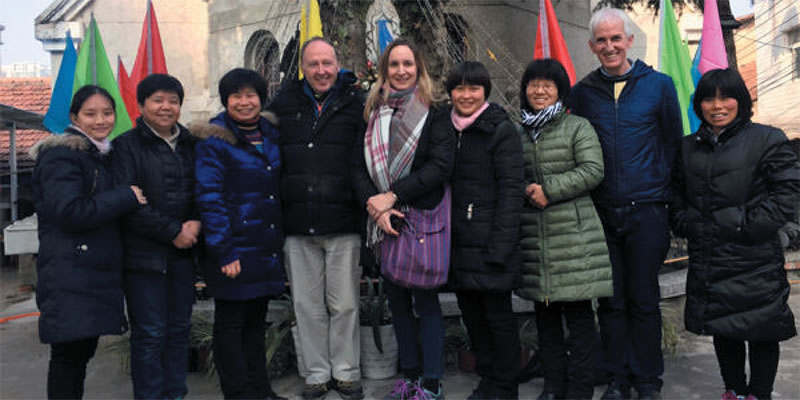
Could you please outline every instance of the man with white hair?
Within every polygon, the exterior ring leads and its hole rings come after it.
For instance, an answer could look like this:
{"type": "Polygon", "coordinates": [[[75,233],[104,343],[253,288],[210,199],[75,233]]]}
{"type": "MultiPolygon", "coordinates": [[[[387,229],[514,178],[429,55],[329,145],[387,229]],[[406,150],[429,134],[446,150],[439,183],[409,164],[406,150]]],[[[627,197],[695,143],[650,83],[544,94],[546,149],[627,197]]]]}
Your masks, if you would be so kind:
{"type": "Polygon", "coordinates": [[[622,10],[604,7],[595,13],[590,20],[591,37],[588,45],[602,65],[575,85],[570,96],[570,105],[573,113],[588,119],[596,130],[602,146],[605,165],[605,178],[592,195],[604,226],[613,272],[614,296],[600,300],[599,317],[606,364],[612,380],[602,398],[608,400],[631,398],[631,387],[635,388],[640,399],[656,399],[662,386],[663,356],[661,349],[661,323],[658,273],[669,247],[670,238],[667,205],[671,198],[670,173],[682,133],[681,113],[674,84],[668,76],[655,71],[640,60],[632,60],[626,57],[634,39],[629,18],[622,10]]]}

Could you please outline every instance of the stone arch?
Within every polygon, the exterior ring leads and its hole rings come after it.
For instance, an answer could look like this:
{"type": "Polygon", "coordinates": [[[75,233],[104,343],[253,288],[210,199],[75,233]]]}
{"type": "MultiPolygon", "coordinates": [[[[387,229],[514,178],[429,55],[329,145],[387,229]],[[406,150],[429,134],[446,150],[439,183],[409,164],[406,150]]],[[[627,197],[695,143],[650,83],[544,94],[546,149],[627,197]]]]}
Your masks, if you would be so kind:
{"type": "Polygon", "coordinates": [[[245,67],[256,71],[263,76],[267,83],[267,104],[272,100],[279,90],[281,81],[281,74],[280,67],[281,55],[278,42],[270,31],[264,30],[258,30],[250,37],[245,48],[244,61],[245,67]]]}

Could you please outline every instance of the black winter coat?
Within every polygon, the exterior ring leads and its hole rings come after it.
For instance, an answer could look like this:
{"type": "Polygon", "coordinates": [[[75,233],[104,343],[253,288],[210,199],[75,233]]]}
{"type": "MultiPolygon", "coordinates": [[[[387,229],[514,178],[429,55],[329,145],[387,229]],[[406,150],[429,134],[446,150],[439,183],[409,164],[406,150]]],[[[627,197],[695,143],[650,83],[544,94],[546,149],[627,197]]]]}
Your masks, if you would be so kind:
{"type": "Polygon", "coordinates": [[[340,233],[358,233],[361,229],[361,214],[353,194],[349,168],[352,149],[359,135],[363,135],[365,124],[363,119],[364,101],[363,93],[355,84],[355,77],[351,72],[341,71],[321,112],[317,111],[316,103],[305,80],[298,81],[284,88],[267,108],[279,117],[281,156],[283,166],[281,189],[285,234],[290,235],[322,235],[340,233]]]}
{"type": "Polygon", "coordinates": [[[181,231],[183,222],[192,219],[200,220],[194,205],[194,149],[196,140],[185,127],[178,125],[180,131],[175,151],[162,139],[147,126],[140,116],[135,127],[114,140],[111,156],[112,169],[116,182],[140,186],[149,203],[123,219],[124,266],[130,270],[150,270],[167,273],[167,257],[191,257],[191,250],[177,250],[172,242],[181,231]]]}
{"type": "Polygon", "coordinates": [[[50,137],[40,142],[32,149],[31,154],[36,161],[32,181],[34,203],[38,217],[39,253],[37,263],[38,281],[36,289],[36,301],[41,314],[39,321],[39,335],[42,343],[59,343],[111,334],[120,334],[128,330],[123,308],[122,271],[122,245],[117,218],[136,209],[139,205],[133,192],[128,185],[114,185],[108,167],[107,158],[101,155],[90,141],[78,132],[69,127],[64,135],[50,137]]]}
{"type": "MultiPolygon", "coordinates": [[[[450,122],[449,111],[446,107],[433,105],[430,109],[419,138],[409,175],[393,183],[391,189],[398,198],[396,208],[400,205],[407,204],[413,207],[423,209],[433,209],[440,203],[444,192],[443,184],[449,181],[452,173],[454,160],[455,140],[450,122]]],[[[361,210],[365,210],[367,201],[370,197],[379,193],[369,175],[364,154],[365,131],[360,134],[356,145],[353,150],[353,158],[352,177],[358,203],[361,210]]]]}
{"type": "Polygon", "coordinates": [[[796,214],[800,205],[800,165],[785,136],[779,129],[744,121],[723,132],[716,143],[711,132],[704,124],[698,132],[683,139],[674,178],[675,200],[671,209],[672,225],[677,234],[688,238],[690,262],[687,280],[687,297],[685,309],[685,322],[687,330],[699,334],[718,335],[739,340],[776,341],[787,339],[797,334],[792,313],[787,304],[790,289],[784,267],[784,258],[778,235],[779,228],[796,214]]]}
{"type": "Polygon", "coordinates": [[[524,195],[524,164],[522,146],[517,129],[500,106],[491,104],[471,126],[460,132],[452,128],[456,139],[455,165],[452,178],[452,259],[448,287],[457,290],[510,290],[519,285],[521,260],[520,245],[520,221],[524,195]]]}

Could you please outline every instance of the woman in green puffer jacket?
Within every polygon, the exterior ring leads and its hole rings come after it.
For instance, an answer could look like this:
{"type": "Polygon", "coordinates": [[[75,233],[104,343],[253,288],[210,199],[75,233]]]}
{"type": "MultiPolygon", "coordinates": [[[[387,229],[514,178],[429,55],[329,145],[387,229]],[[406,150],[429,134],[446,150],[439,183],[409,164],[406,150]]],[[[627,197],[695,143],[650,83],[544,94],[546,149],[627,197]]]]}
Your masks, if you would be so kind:
{"type": "Polygon", "coordinates": [[[603,178],[602,150],[595,131],[587,120],[567,113],[563,103],[570,90],[568,75],[560,63],[552,59],[536,60],[528,65],[521,81],[520,92],[523,122],[522,138],[525,162],[526,202],[522,215],[521,241],[523,284],[516,292],[519,296],[535,302],[539,344],[545,364],[544,390],[538,399],[591,399],[593,392],[592,350],[595,345],[596,331],[591,299],[612,296],[612,273],[603,228],[589,193],[603,178]],[[565,318],[570,337],[565,341],[562,325],[565,318]]]}

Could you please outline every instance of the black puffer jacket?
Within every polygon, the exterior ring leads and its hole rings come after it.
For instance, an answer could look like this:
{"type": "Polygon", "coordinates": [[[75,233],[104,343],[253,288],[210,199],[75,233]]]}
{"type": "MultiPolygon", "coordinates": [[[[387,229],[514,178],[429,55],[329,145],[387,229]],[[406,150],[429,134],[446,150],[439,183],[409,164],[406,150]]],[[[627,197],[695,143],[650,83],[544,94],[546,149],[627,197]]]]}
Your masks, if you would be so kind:
{"type": "Polygon", "coordinates": [[[520,250],[520,218],[524,197],[524,165],[521,140],[517,129],[500,106],[492,103],[470,126],[460,133],[453,128],[456,141],[455,165],[452,180],[452,257],[448,287],[457,290],[510,290],[518,285],[520,278],[521,255],[520,250]]]}
{"type": "MultiPolygon", "coordinates": [[[[454,160],[455,138],[453,134],[448,111],[445,107],[434,105],[430,109],[420,135],[409,175],[394,182],[391,189],[398,198],[398,205],[407,204],[419,209],[432,209],[440,203],[444,193],[443,184],[451,178],[454,160]]],[[[358,204],[362,205],[361,209],[365,211],[367,200],[372,196],[378,194],[378,190],[372,181],[368,173],[364,152],[365,131],[360,134],[357,144],[354,148],[352,174],[358,204]]]]}
{"type": "Polygon", "coordinates": [[[107,159],[80,133],[69,127],[64,135],[48,137],[33,148],[30,153],[36,161],[32,180],[33,198],[38,217],[39,254],[37,261],[38,282],[36,288],[36,301],[41,314],[39,321],[39,335],[42,343],[59,343],[111,334],[120,334],[128,330],[123,308],[122,271],[122,244],[117,219],[124,214],[135,210],[139,205],[133,192],[128,185],[114,185],[107,164],[107,159]]]}
{"type": "Polygon", "coordinates": [[[281,155],[283,170],[281,185],[285,233],[289,235],[321,235],[339,233],[360,233],[360,211],[354,198],[350,177],[350,161],[353,147],[359,135],[363,135],[365,124],[362,116],[364,107],[363,92],[355,85],[355,77],[351,72],[341,71],[320,115],[305,79],[289,84],[267,108],[279,117],[281,155]]]}
{"type": "Polygon", "coordinates": [[[179,256],[190,257],[192,253],[188,250],[179,250],[171,243],[180,232],[184,221],[200,218],[194,206],[194,149],[196,140],[184,126],[178,125],[180,132],[175,151],[162,139],[147,126],[140,116],[137,120],[135,127],[114,140],[112,154],[112,169],[116,182],[140,186],[149,203],[123,219],[124,264],[126,269],[166,272],[167,258],[179,256]]]}
{"type": "Polygon", "coordinates": [[[710,130],[705,125],[695,134],[683,139],[674,178],[675,200],[670,211],[674,230],[689,240],[690,265],[687,280],[687,297],[685,309],[685,323],[688,330],[700,334],[719,335],[740,340],[769,341],[785,340],[797,334],[792,313],[787,304],[790,289],[784,268],[784,258],[778,235],[779,228],[796,214],[800,205],[800,169],[797,158],[783,133],[776,128],[744,121],[722,133],[716,143],[710,130]]]}

